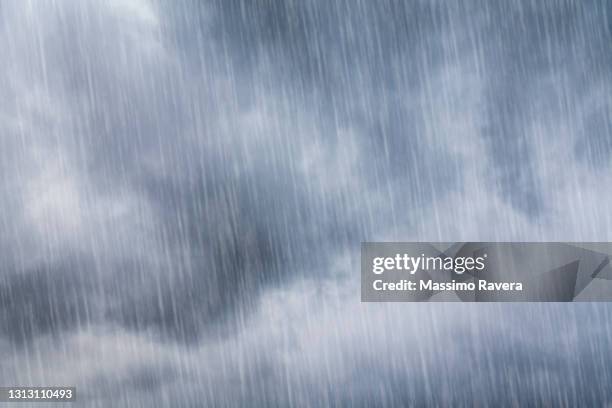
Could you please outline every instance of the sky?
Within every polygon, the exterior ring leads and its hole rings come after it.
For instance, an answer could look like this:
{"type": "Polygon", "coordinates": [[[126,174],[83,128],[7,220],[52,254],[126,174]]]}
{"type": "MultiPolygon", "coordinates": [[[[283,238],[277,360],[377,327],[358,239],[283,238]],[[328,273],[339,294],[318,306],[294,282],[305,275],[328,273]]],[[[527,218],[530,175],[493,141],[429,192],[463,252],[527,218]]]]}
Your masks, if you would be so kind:
{"type": "Polygon", "coordinates": [[[612,3],[605,1],[462,1],[182,0],[169,2],[150,0],[29,0],[0,3],[0,356],[0,385],[76,385],[78,407],[303,406],[470,406],[505,405],[604,406],[610,402],[612,310],[607,304],[368,304],[359,302],[359,250],[361,241],[612,241],[612,75],[612,3]]]}

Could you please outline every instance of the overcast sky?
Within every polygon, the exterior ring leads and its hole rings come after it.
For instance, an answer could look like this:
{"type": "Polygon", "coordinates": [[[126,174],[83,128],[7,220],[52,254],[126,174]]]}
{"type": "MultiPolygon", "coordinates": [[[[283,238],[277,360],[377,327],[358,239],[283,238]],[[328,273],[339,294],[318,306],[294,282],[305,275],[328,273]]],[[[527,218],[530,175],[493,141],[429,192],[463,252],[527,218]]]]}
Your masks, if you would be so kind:
{"type": "Polygon", "coordinates": [[[78,406],[363,406],[537,402],[573,406],[604,405],[610,397],[612,309],[605,304],[452,305],[448,304],[360,304],[359,249],[360,241],[612,241],[612,3],[605,1],[272,1],[37,0],[2,2],[0,15],[0,385],[77,385],[78,406]]]}

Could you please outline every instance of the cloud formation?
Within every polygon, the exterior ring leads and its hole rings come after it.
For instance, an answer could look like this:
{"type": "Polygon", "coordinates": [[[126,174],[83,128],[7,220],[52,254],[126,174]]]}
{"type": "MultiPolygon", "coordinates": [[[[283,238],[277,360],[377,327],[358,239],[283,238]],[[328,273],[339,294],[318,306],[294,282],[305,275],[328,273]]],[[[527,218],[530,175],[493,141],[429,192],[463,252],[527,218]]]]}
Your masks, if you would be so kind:
{"type": "Polygon", "coordinates": [[[478,2],[451,5],[436,1],[404,2],[232,1],[171,3],[137,0],[92,2],[18,2],[0,7],[2,60],[0,116],[0,230],[0,348],[11,359],[0,367],[0,382],[76,384],[84,405],[107,406],[111,394],[124,406],[201,405],[390,405],[514,401],[603,404],[608,322],[606,305],[524,305],[487,307],[431,305],[359,305],[355,261],[361,240],[611,240],[610,194],[602,186],[611,185],[609,6],[604,2],[478,2]]]}

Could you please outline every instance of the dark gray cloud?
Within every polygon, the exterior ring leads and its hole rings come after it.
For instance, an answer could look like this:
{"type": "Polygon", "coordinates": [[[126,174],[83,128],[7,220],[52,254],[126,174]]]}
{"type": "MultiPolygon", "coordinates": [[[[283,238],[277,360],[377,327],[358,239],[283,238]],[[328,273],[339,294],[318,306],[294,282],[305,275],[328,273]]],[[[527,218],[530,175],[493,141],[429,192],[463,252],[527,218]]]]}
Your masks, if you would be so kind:
{"type": "Polygon", "coordinates": [[[201,401],[222,405],[420,405],[424,403],[465,405],[478,396],[484,404],[500,402],[601,405],[607,345],[597,330],[607,330],[605,305],[508,307],[483,310],[464,306],[464,312],[483,315],[483,322],[472,323],[450,308],[356,307],[350,260],[363,239],[434,240],[610,240],[609,194],[600,187],[610,182],[610,5],[605,2],[373,2],[269,1],[164,2],[104,1],[2,5],[2,36],[0,137],[0,257],[0,347],[13,356],[0,371],[0,379],[46,382],[53,376],[84,388],[85,401],[103,406],[107,400],[94,387],[111,392],[125,405],[168,405],[168,395],[179,399],[177,405],[198,406],[201,401]],[[35,357],[36,353],[60,348],[71,358],[62,359],[35,357]],[[93,365],[101,357],[112,360],[121,355],[125,363],[93,365]],[[573,348],[581,359],[562,359],[573,348]],[[415,329],[428,334],[422,339],[413,339],[415,329]],[[390,354],[367,354],[378,346],[390,354]],[[553,332],[564,334],[543,346],[553,332]],[[499,321],[516,313],[511,325],[499,321]],[[417,346],[404,347],[402,336],[417,346]]]}

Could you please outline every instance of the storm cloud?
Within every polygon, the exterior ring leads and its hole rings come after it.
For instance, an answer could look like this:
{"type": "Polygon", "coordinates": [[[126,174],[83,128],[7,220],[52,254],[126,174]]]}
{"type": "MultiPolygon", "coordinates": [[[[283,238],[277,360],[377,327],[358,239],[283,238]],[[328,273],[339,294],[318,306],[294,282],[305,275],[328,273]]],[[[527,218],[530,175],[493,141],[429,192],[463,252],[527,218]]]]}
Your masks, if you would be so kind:
{"type": "Polygon", "coordinates": [[[605,305],[360,305],[357,258],[361,240],[477,241],[526,240],[610,241],[612,228],[610,205],[612,139],[611,4],[604,2],[377,1],[80,1],[7,3],[0,6],[0,95],[0,350],[6,357],[0,367],[0,383],[30,385],[75,384],[82,406],[237,406],[371,406],[507,404],[604,405],[609,368],[609,308],[605,305]]]}

